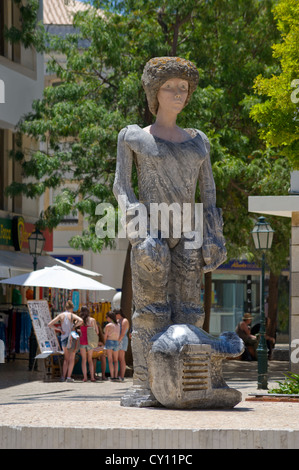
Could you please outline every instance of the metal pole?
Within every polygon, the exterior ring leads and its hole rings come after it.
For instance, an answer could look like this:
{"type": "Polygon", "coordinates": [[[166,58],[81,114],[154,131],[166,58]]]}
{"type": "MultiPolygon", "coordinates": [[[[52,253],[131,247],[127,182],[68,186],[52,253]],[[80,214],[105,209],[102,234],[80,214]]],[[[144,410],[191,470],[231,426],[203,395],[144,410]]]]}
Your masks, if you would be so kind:
{"type": "Polygon", "coordinates": [[[259,344],[257,349],[258,365],[258,389],[267,389],[268,385],[267,381],[268,369],[267,346],[265,337],[266,329],[265,317],[264,304],[265,288],[264,284],[265,276],[265,253],[262,253],[262,268],[261,291],[261,307],[260,330],[260,337],[259,344]]]}
{"type": "MultiPolygon", "coordinates": [[[[36,271],[37,265],[37,258],[35,255],[33,258],[33,263],[34,271],[36,271]]],[[[34,285],[33,289],[34,295],[34,301],[36,298],[36,288],[34,285]]]]}
{"type": "MultiPolygon", "coordinates": [[[[36,356],[37,348],[37,342],[33,327],[32,326],[31,333],[29,339],[29,370],[32,370],[34,362],[34,357],[36,356]]],[[[36,271],[37,265],[37,257],[33,255],[33,263],[34,271],[36,271]]],[[[33,286],[33,295],[34,301],[36,298],[36,288],[37,287],[33,286]]],[[[35,363],[35,370],[37,370],[37,363],[35,363]]]]}

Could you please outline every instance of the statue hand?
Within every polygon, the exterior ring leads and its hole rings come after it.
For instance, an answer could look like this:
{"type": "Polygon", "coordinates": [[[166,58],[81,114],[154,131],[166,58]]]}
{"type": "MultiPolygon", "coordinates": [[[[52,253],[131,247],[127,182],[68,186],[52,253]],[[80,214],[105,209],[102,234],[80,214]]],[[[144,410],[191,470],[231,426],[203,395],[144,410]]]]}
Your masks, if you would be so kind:
{"type": "Polygon", "coordinates": [[[139,243],[135,244],[132,248],[132,252],[135,262],[145,271],[149,273],[155,273],[159,272],[164,271],[168,264],[170,265],[170,255],[169,248],[166,241],[151,237],[147,236],[144,240],[139,243]]]}
{"type": "Polygon", "coordinates": [[[227,254],[226,249],[224,244],[220,244],[212,243],[211,240],[207,243],[203,243],[202,250],[203,257],[206,264],[203,268],[203,273],[209,272],[214,270],[226,260],[226,256],[227,254]]]}

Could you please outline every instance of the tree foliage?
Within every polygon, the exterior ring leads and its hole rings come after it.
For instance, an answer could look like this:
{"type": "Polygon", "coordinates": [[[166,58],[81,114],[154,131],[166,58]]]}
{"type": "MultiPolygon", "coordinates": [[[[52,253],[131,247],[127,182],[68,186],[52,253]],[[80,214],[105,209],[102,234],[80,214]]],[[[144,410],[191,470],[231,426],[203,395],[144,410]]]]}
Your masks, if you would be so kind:
{"type": "Polygon", "coordinates": [[[42,22],[38,23],[39,0],[28,0],[25,2],[22,0],[12,0],[18,6],[20,13],[20,27],[13,26],[9,28],[4,24],[4,37],[9,41],[13,43],[21,42],[26,49],[33,45],[38,52],[42,52],[44,49],[44,30],[42,22]]]}
{"type": "Polygon", "coordinates": [[[262,100],[253,107],[251,111],[251,115],[255,121],[260,124],[259,135],[270,147],[279,147],[281,154],[286,156],[294,169],[299,169],[299,128],[298,124],[299,120],[298,110],[299,94],[299,4],[297,0],[281,0],[274,8],[275,19],[277,20],[277,26],[281,36],[281,42],[277,43],[273,45],[273,56],[280,64],[279,70],[270,77],[264,76],[260,73],[255,82],[255,89],[258,94],[267,98],[262,100]]]}
{"type": "MultiPolygon", "coordinates": [[[[137,123],[142,127],[154,121],[148,109],[140,79],[145,62],[154,56],[177,55],[192,60],[199,69],[200,83],[190,103],[180,115],[178,125],[199,128],[207,134],[211,142],[213,168],[217,189],[217,203],[223,210],[229,257],[254,256],[249,240],[255,217],[247,211],[247,196],[257,194],[285,194],[289,178],[289,164],[273,150],[268,150],[258,136],[258,126],[249,116],[251,106],[258,101],[252,90],[254,79],[259,74],[270,74],[279,70],[270,45],[279,38],[272,12],[274,0],[158,0],[128,0],[118,1],[92,0],[93,9],[77,13],[74,18],[75,32],[65,37],[44,37],[45,50],[51,57],[47,68],[61,80],[60,86],[46,88],[42,99],[33,103],[33,111],[23,119],[19,126],[20,131],[44,142],[43,149],[33,154],[19,153],[15,156],[22,166],[25,182],[12,184],[7,190],[10,195],[22,193],[31,198],[41,195],[49,188],[60,188],[60,192],[51,206],[41,214],[40,223],[53,229],[64,216],[77,209],[85,218],[88,226],[81,236],[74,237],[70,242],[73,247],[98,251],[110,240],[100,240],[95,236],[96,205],[101,202],[116,204],[112,193],[116,156],[117,135],[120,129],[128,124],[137,123]],[[65,56],[65,63],[58,60],[59,55],[65,56]]],[[[277,226],[277,243],[285,243],[286,224],[277,220],[272,224],[277,226]]],[[[276,266],[286,254],[281,252],[272,263],[276,266]]],[[[136,187],[136,175],[132,176],[136,187]]]]}

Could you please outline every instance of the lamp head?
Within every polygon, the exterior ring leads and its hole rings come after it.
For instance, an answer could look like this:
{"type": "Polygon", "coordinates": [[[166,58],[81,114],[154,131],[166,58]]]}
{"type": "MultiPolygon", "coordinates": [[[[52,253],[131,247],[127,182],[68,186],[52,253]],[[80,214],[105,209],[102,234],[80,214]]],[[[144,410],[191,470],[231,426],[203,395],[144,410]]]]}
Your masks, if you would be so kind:
{"type": "Polygon", "coordinates": [[[251,233],[252,235],[255,247],[258,250],[267,250],[271,249],[273,238],[274,231],[262,215],[258,220],[255,225],[251,233]]]}

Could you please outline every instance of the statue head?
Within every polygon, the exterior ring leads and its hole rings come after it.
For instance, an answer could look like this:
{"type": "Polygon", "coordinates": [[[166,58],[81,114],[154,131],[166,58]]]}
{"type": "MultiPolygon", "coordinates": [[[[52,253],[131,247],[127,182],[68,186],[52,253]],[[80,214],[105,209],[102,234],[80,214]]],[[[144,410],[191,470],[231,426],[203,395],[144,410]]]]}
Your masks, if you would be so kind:
{"type": "Polygon", "coordinates": [[[188,81],[189,85],[187,98],[185,102],[185,106],[187,105],[192,95],[198,84],[199,78],[199,74],[197,69],[193,63],[185,59],[177,57],[157,57],[149,60],[146,64],[143,71],[142,80],[143,87],[145,91],[150,111],[155,115],[157,114],[158,106],[158,102],[157,95],[160,88],[166,81],[172,78],[180,78],[188,81]]]}

